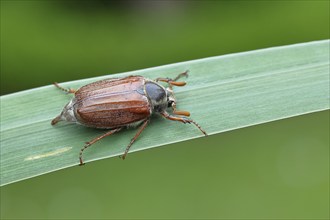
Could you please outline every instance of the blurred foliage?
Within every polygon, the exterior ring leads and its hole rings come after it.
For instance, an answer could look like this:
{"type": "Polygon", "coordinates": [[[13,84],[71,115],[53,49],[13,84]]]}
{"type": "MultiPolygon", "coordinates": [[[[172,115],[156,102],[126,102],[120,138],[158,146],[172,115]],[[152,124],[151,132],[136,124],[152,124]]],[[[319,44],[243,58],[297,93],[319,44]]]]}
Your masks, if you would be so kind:
{"type": "MultiPolygon", "coordinates": [[[[329,111],[319,113],[235,131],[134,154],[125,162],[115,159],[98,161],[82,168],[68,169],[1,188],[1,218],[181,218],[329,218],[329,111]]],[[[281,45],[325,39],[329,39],[329,1],[144,1],[7,1],[1,0],[1,95],[48,84],[54,81],[66,81],[144,68],[194,59],[281,45]]]]}
{"type": "Polygon", "coordinates": [[[261,48],[329,38],[329,1],[323,1],[182,1],[1,1],[1,94],[8,93],[49,84],[54,81],[66,81],[138,69],[206,57],[261,48]]]}

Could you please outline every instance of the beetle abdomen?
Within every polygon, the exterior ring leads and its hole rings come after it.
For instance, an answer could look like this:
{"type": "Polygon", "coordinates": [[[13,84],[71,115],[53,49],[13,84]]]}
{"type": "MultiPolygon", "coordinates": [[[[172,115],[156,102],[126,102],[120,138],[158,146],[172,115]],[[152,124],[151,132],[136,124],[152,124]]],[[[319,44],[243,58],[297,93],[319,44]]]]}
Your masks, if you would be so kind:
{"type": "Polygon", "coordinates": [[[76,101],[74,105],[75,113],[78,122],[89,127],[104,128],[112,128],[125,126],[142,120],[148,118],[151,114],[149,101],[142,91],[144,87],[144,79],[141,77],[135,76],[133,77],[128,77],[123,79],[105,80],[96,82],[83,87],[76,92],[76,101]]]}

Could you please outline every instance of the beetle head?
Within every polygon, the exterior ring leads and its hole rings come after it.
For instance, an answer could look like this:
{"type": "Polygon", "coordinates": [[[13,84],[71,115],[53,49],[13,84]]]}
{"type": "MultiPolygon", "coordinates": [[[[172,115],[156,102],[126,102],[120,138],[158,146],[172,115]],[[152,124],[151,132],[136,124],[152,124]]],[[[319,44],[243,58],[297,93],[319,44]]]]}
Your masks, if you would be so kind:
{"type": "Polygon", "coordinates": [[[173,91],[169,86],[167,89],[166,87],[167,95],[167,107],[172,108],[173,112],[173,114],[188,117],[190,116],[190,113],[188,111],[184,111],[180,110],[181,111],[176,110],[176,101],[173,91]]]}
{"type": "Polygon", "coordinates": [[[168,103],[167,107],[171,107],[176,106],[176,100],[174,96],[173,91],[172,89],[168,87],[167,89],[166,87],[167,95],[167,103],[168,103]]]}

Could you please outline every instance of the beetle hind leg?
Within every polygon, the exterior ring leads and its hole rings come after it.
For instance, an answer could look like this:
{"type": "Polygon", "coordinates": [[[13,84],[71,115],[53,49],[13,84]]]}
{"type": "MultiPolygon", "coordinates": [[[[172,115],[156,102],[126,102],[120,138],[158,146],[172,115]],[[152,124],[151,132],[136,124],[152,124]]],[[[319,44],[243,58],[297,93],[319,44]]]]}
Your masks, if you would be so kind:
{"type": "Polygon", "coordinates": [[[147,119],[139,128],[137,133],[136,134],[131,140],[128,146],[127,146],[125,151],[123,155],[121,156],[119,157],[124,160],[126,157],[128,153],[130,148],[135,141],[146,127],[149,121],[149,119],[147,119]]]}
{"type": "Polygon", "coordinates": [[[73,94],[77,91],[74,89],[68,88],[68,89],[61,86],[56,82],[52,83],[54,84],[54,86],[63,91],[67,93],[73,93],[73,94]]]}
{"type": "Polygon", "coordinates": [[[96,142],[100,140],[105,137],[109,136],[121,130],[123,128],[119,128],[111,130],[104,134],[88,142],[86,142],[86,145],[82,148],[81,149],[79,155],[79,159],[80,163],[79,166],[80,166],[84,165],[83,158],[83,151],[92,145],[96,142]]]}

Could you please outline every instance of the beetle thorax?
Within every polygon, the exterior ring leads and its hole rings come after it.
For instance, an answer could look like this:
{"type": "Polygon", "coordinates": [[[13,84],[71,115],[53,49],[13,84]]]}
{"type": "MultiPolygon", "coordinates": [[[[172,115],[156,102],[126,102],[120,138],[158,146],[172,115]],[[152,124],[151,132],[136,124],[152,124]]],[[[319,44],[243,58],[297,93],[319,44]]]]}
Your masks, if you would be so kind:
{"type": "Polygon", "coordinates": [[[148,97],[151,103],[153,110],[157,112],[163,112],[167,107],[167,93],[166,89],[162,86],[155,82],[149,81],[147,81],[145,85],[145,89],[148,97]]]}

